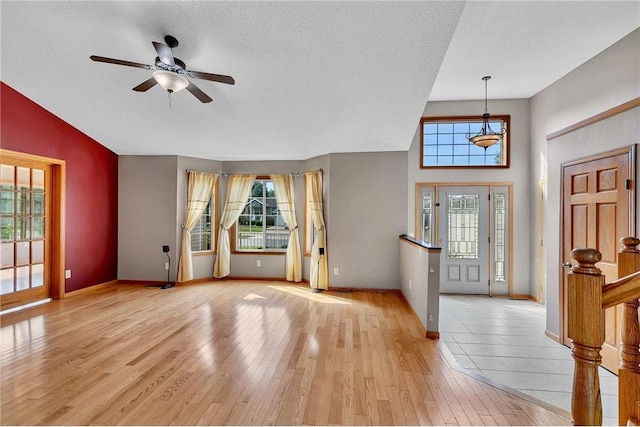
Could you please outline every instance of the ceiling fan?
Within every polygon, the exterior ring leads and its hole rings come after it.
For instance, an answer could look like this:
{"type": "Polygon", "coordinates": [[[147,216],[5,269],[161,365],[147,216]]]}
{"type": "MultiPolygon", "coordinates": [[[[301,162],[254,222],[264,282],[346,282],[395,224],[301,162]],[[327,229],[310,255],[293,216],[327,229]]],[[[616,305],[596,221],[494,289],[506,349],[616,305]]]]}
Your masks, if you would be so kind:
{"type": "Polygon", "coordinates": [[[152,43],[158,55],[155,59],[155,65],[149,65],[128,61],[93,55],[89,58],[97,62],[101,62],[151,70],[155,70],[151,78],[133,88],[134,91],[140,92],[144,92],[158,84],[170,94],[177,92],[185,88],[203,103],[208,103],[213,100],[193,83],[186,78],[188,77],[235,85],[235,80],[230,76],[200,72],[186,69],[186,64],[178,58],[173,56],[172,49],[178,46],[178,40],[169,34],[164,37],[165,44],[153,41],[152,43]]]}

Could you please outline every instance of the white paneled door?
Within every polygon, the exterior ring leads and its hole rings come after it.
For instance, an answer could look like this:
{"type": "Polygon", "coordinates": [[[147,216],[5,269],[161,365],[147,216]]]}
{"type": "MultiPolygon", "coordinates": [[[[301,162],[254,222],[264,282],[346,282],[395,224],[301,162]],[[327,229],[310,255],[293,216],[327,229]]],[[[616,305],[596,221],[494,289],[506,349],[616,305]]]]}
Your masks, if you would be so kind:
{"type": "Polygon", "coordinates": [[[442,293],[489,294],[490,241],[489,236],[490,225],[489,212],[489,187],[481,186],[471,186],[467,187],[441,187],[439,192],[438,227],[439,244],[442,248],[440,287],[442,293]]]}

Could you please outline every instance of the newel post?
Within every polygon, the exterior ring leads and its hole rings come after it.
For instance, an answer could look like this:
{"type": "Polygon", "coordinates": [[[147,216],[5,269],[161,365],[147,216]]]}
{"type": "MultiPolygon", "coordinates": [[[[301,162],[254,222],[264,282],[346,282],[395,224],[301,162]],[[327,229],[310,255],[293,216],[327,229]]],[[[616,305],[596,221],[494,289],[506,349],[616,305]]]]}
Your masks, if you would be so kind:
{"type": "MultiPolygon", "coordinates": [[[[621,347],[619,375],[619,425],[627,425],[629,418],[634,418],[635,423],[640,420],[635,418],[639,416],[637,406],[640,399],[640,326],[638,316],[638,310],[639,306],[638,299],[623,303],[622,308],[621,341],[621,347]]],[[[619,278],[640,271],[640,251],[636,248],[640,243],[640,239],[633,237],[626,237],[620,240],[624,247],[619,252],[618,264],[619,278]]]]}
{"type": "Polygon", "coordinates": [[[572,416],[574,425],[602,425],[602,408],[598,369],[601,362],[600,350],[604,341],[604,327],[602,303],[602,288],[606,281],[600,270],[594,265],[602,258],[601,253],[594,249],[574,249],[571,253],[571,257],[579,263],[571,269],[568,275],[568,335],[573,341],[572,353],[575,363],[572,399],[572,416]]]}

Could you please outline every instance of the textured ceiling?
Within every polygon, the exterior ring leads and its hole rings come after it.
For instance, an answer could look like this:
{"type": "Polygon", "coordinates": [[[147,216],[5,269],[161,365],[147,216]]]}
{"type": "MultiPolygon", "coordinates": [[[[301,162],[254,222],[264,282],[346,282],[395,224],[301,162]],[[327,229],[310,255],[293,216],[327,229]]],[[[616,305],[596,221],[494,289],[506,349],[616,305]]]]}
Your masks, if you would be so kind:
{"type": "Polygon", "coordinates": [[[489,98],[528,98],[640,26],[640,2],[589,1],[585,2],[465,2],[151,2],[1,2],[1,80],[119,154],[173,154],[222,160],[303,159],[332,152],[407,150],[428,100],[480,99],[485,95],[481,77],[490,73],[489,98]],[[150,41],[162,41],[167,33],[181,41],[173,54],[186,62],[188,69],[234,76],[235,86],[197,80],[197,85],[215,101],[203,105],[186,90],[173,95],[171,111],[166,92],[157,86],[142,94],[130,89],[150,77],[151,71],[89,61],[90,54],[152,64],[156,54],[150,41]]]}

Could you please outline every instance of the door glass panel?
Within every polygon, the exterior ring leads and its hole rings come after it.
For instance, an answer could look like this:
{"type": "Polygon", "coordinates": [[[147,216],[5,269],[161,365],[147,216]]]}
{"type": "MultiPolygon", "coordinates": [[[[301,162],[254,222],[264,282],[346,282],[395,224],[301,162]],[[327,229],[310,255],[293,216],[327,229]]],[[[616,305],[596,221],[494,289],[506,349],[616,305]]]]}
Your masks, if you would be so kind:
{"type": "Polygon", "coordinates": [[[16,240],[20,241],[24,240],[28,240],[30,237],[30,219],[27,215],[27,217],[18,217],[16,223],[17,227],[16,232],[16,240]]]}
{"type": "Polygon", "coordinates": [[[8,268],[10,269],[0,270],[0,294],[6,294],[14,292],[14,268],[8,268]]]}
{"type": "Polygon", "coordinates": [[[21,265],[28,264],[30,258],[29,249],[30,245],[29,242],[16,242],[16,265],[21,265]]]}
{"type": "Polygon", "coordinates": [[[34,264],[31,268],[31,275],[32,287],[40,287],[44,285],[44,265],[42,264],[34,264]]]}
{"type": "Polygon", "coordinates": [[[22,167],[18,167],[17,170],[18,184],[18,188],[20,189],[29,190],[30,186],[30,169],[28,168],[22,167]]]}
{"type": "Polygon", "coordinates": [[[30,200],[30,193],[26,192],[21,192],[17,194],[18,199],[17,202],[17,215],[29,215],[31,211],[30,200]]]}
{"type": "Polygon", "coordinates": [[[32,191],[38,193],[44,192],[44,170],[37,169],[33,169],[32,172],[32,191]]]}
{"type": "Polygon", "coordinates": [[[4,242],[5,241],[14,241],[14,230],[15,232],[14,217],[4,217],[0,219],[0,240],[4,242]]]}
{"type": "Polygon", "coordinates": [[[478,199],[478,195],[468,195],[448,194],[448,239],[447,256],[450,258],[473,259],[478,259],[478,218],[479,212],[478,199]]]}
{"type": "Polygon", "coordinates": [[[30,266],[26,266],[24,267],[20,267],[16,268],[16,291],[24,290],[28,289],[30,280],[29,274],[30,266]]]}
{"type": "Polygon", "coordinates": [[[494,282],[505,282],[505,278],[506,246],[505,242],[506,238],[506,231],[505,227],[506,221],[505,193],[494,193],[494,277],[494,282]]]}
{"type": "Polygon", "coordinates": [[[14,215],[14,191],[2,191],[0,194],[1,199],[0,206],[0,214],[7,215],[14,215]]]}
{"type": "Polygon", "coordinates": [[[422,193],[422,240],[427,243],[433,243],[433,231],[432,227],[433,221],[433,199],[431,194],[426,194],[422,193]]]}
{"type": "Polygon", "coordinates": [[[34,217],[33,220],[33,225],[31,238],[36,239],[43,238],[44,236],[44,218],[42,217],[34,217]]]}
{"type": "Polygon", "coordinates": [[[14,191],[14,174],[15,168],[10,165],[0,165],[0,188],[3,190],[7,190],[14,191]]]}
{"type": "Polygon", "coordinates": [[[38,241],[32,241],[31,246],[32,244],[32,263],[40,263],[44,262],[44,243],[43,239],[38,241]]]}
{"type": "Polygon", "coordinates": [[[41,193],[34,193],[32,196],[32,200],[33,206],[32,211],[33,215],[43,215],[45,212],[45,195],[41,193]]]}
{"type": "Polygon", "coordinates": [[[0,244],[0,267],[4,268],[9,267],[14,265],[14,245],[13,241],[8,243],[4,243],[0,244]]]}

